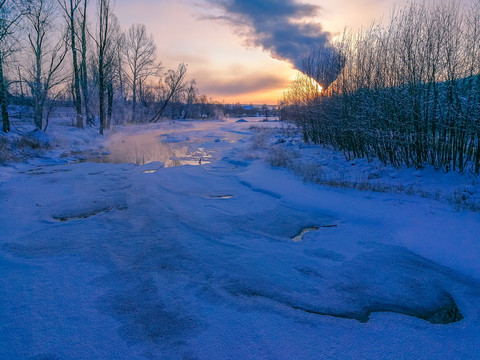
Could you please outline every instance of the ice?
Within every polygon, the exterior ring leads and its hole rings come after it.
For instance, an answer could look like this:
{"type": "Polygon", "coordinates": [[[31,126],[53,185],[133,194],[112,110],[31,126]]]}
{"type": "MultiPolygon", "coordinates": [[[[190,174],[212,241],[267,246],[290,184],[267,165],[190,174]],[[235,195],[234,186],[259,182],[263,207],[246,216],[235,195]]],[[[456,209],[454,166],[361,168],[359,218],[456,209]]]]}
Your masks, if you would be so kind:
{"type": "MultiPolygon", "coordinates": [[[[0,354],[2,359],[340,359],[452,358],[475,359],[480,348],[480,268],[478,264],[480,224],[477,213],[455,210],[451,205],[401,194],[363,192],[305,183],[286,169],[271,168],[261,160],[245,156],[252,149],[250,124],[227,122],[164,124],[155,129],[195,148],[209,149],[213,163],[200,166],[163,167],[162,161],[141,165],[64,161],[59,163],[59,148],[50,154],[50,158],[0,169],[0,227],[0,354]],[[315,226],[318,230],[305,233],[301,242],[292,241],[303,229],[315,226]]],[[[124,133],[137,134],[133,128],[124,133]]]]}

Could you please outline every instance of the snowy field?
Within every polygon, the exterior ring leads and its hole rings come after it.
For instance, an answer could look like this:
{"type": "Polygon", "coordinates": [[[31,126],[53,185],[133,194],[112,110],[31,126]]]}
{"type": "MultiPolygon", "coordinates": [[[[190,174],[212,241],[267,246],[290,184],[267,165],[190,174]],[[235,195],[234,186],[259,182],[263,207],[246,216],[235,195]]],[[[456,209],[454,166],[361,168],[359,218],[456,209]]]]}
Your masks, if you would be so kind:
{"type": "Polygon", "coordinates": [[[153,126],[120,127],[104,138],[88,131],[52,124],[49,140],[58,145],[38,157],[0,167],[0,359],[70,360],[127,359],[480,359],[480,213],[462,205],[463,197],[479,194],[473,175],[444,174],[430,170],[399,170],[364,161],[346,162],[340,153],[305,144],[287,126],[277,122],[249,122],[224,121],[169,122],[153,126]]]}

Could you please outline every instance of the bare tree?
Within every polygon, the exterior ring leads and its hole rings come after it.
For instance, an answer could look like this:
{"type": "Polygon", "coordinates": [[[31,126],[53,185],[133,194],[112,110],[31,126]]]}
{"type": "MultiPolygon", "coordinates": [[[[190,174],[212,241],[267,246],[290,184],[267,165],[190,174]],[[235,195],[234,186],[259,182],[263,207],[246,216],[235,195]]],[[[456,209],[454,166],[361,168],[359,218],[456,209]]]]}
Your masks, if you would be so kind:
{"type": "Polygon", "coordinates": [[[51,89],[63,82],[66,77],[61,72],[61,66],[65,58],[67,51],[64,40],[59,32],[56,31],[54,21],[55,11],[53,0],[37,0],[31,4],[30,10],[26,16],[27,22],[28,52],[31,63],[26,66],[26,81],[29,86],[33,101],[34,117],[34,123],[38,129],[42,129],[45,105],[51,89]],[[60,34],[60,39],[55,43],[52,44],[52,38],[60,34]]]}
{"type": "Polygon", "coordinates": [[[108,51],[111,50],[112,46],[113,35],[111,26],[112,22],[112,8],[110,0],[98,0],[98,26],[96,39],[94,39],[97,46],[98,64],[98,78],[99,104],[100,126],[100,134],[104,134],[104,129],[108,126],[106,114],[106,103],[105,98],[107,87],[107,73],[115,57],[111,55],[109,56],[108,51]]]}
{"type": "Polygon", "coordinates": [[[480,61],[478,60],[480,57],[480,0],[474,0],[469,10],[469,14],[466,25],[468,30],[466,34],[467,50],[467,65],[466,70],[469,80],[470,90],[468,99],[470,112],[477,123],[476,134],[474,135],[469,147],[474,155],[475,173],[479,174],[480,170],[480,106],[477,104],[480,104],[480,61]]]}
{"type": "Polygon", "coordinates": [[[123,101],[125,102],[126,98],[125,80],[124,61],[123,54],[125,51],[125,42],[126,40],[125,33],[119,30],[117,36],[117,50],[116,57],[117,55],[116,63],[116,72],[117,72],[114,76],[118,81],[118,90],[120,94],[123,101]]]}
{"type": "Polygon", "coordinates": [[[171,100],[187,89],[187,84],[185,81],[186,74],[188,66],[184,63],[180,63],[176,71],[172,69],[168,70],[164,80],[164,85],[162,88],[162,98],[161,105],[159,109],[151,119],[150,122],[157,122],[161,117],[166,108],[171,100]]]}
{"type": "Polygon", "coordinates": [[[80,77],[80,83],[81,91],[83,98],[84,113],[85,115],[87,124],[93,126],[94,124],[94,118],[91,113],[90,104],[90,95],[88,69],[87,63],[88,47],[88,40],[87,13],[89,0],[83,0],[83,7],[79,7],[80,21],[80,34],[81,50],[80,77]]]}
{"type": "Polygon", "coordinates": [[[121,79],[119,79],[119,74],[121,73],[120,64],[120,54],[123,44],[123,37],[117,17],[113,14],[111,14],[110,18],[109,35],[108,33],[109,39],[105,52],[105,76],[107,99],[106,128],[109,129],[111,125],[112,117],[115,88],[118,86],[121,91],[121,79]]]}
{"type": "Polygon", "coordinates": [[[7,83],[5,77],[5,60],[11,55],[12,49],[11,43],[8,42],[17,29],[17,26],[21,18],[25,14],[26,10],[19,0],[0,0],[0,112],[2,117],[3,129],[4,132],[10,132],[10,124],[7,106],[7,83]]]}
{"type": "Polygon", "coordinates": [[[183,116],[185,118],[187,118],[191,116],[191,110],[193,106],[193,105],[197,100],[198,89],[196,86],[196,81],[197,80],[193,79],[188,82],[186,92],[186,105],[183,116]]]}
{"type": "Polygon", "coordinates": [[[156,63],[156,46],[152,35],[148,35],[145,25],[141,24],[133,24],[128,30],[125,37],[124,47],[126,62],[128,70],[126,74],[131,87],[132,97],[132,112],[131,121],[134,122],[136,121],[137,92],[140,84],[144,83],[148,77],[159,72],[161,65],[156,63]]]}
{"type": "Polygon", "coordinates": [[[80,70],[78,62],[77,54],[76,39],[77,35],[76,28],[76,13],[83,0],[58,0],[59,4],[63,10],[63,14],[68,26],[70,38],[70,46],[72,53],[73,79],[73,91],[76,110],[76,125],[79,129],[84,127],[84,123],[82,111],[82,104],[80,86],[80,70]]]}

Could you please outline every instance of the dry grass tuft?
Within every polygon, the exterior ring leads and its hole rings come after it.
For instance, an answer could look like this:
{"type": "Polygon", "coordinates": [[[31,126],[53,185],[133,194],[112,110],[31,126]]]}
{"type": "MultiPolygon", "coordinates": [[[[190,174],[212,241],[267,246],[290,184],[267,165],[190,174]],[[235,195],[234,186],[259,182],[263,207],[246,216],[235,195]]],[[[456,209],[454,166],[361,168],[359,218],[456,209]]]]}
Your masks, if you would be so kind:
{"type": "Polygon", "coordinates": [[[16,134],[0,135],[0,163],[5,163],[19,161],[24,157],[37,155],[42,150],[50,148],[49,143],[40,139],[33,133],[27,133],[25,134],[16,134]]]}

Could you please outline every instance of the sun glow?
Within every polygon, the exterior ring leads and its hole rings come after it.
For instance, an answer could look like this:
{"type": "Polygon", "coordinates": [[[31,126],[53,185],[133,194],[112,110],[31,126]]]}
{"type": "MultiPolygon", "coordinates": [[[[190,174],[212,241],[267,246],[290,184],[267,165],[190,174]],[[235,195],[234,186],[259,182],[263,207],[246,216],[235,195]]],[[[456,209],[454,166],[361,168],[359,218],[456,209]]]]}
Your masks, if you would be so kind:
{"type": "Polygon", "coordinates": [[[295,69],[295,73],[291,76],[290,81],[290,89],[294,88],[295,89],[302,89],[302,92],[313,94],[319,94],[323,91],[323,87],[313,78],[295,69]]]}
{"type": "Polygon", "coordinates": [[[310,86],[313,88],[314,92],[319,94],[323,91],[323,87],[314,79],[310,77],[307,77],[307,81],[311,82],[310,83],[310,86]]]}

